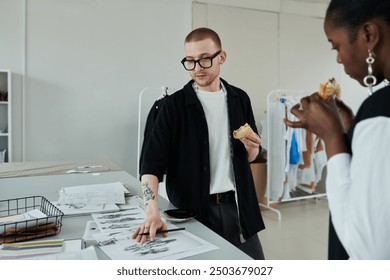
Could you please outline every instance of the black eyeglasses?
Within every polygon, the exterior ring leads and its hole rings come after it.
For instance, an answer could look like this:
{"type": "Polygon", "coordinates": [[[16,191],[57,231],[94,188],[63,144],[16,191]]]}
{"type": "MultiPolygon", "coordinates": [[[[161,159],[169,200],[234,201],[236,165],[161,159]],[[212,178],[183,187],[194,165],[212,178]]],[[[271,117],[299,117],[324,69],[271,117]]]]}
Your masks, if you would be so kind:
{"type": "Polygon", "coordinates": [[[219,55],[222,51],[221,49],[214,54],[208,57],[201,58],[197,60],[188,60],[185,58],[182,59],[181,62],[186,70],[189,71],[191,71],[195,69],[197,62],[199,65],[199,66],[205,69],[210,68],[212,67],[212,63],[213,59],[219,55]]]}

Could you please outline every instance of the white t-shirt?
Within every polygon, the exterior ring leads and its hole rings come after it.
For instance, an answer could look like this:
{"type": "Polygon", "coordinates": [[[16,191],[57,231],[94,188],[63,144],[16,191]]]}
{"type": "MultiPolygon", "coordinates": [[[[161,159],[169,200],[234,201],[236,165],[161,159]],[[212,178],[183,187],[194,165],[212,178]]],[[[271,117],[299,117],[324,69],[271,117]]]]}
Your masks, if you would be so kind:
{"type": "Polygon", "coordinates": [[[200,90],[197,91],[197,95],[202,105],[205,115],[208,127],[209,139],[210,169],[210,194],[219,193],[234,190],[233,170],[230,152],[229,131],[228,117],[226,97],[224,92],[222,89],[217,92],[208,92],[200,90]]]}

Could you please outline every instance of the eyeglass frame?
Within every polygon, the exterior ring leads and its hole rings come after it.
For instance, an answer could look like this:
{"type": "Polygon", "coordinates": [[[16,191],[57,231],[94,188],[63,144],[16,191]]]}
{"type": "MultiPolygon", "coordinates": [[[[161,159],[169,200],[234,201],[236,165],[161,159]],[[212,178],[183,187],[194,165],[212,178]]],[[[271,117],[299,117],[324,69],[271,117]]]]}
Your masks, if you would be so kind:
{"type": "Polygon", "coordinates": [[[181,61],[181,63],[183,66],[187,71],[191,71],[195,69],[196,67],[197,62],[198,64],[198,65],[204,69],[207,69],[212,67],[213,65],[213,59],[217,57],[217,56],[221,54],[222,50],[217,51],[217,52],[210,56],[201,58],[196,60],[187,60],[187,58],[183,58],[181,61]],[[211,63],[211,65],[207,67],[203,67],[200,62],[201,60],[205,60],[209,59],[211,63]],[[190,61],[194,63],[194,67],[191,69],[187,69],[184,63],[188,61],[190,61]]]}

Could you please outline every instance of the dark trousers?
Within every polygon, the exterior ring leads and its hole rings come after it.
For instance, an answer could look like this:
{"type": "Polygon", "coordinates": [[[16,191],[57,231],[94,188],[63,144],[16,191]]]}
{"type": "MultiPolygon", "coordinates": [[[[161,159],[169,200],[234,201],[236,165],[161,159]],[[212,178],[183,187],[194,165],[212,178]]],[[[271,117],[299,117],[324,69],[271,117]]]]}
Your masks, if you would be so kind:
{"type": "Polygon", "coordinates": [[[349,256],[346,251],[338,237],[333,225],[332,220],[330,215],[329,223],[328,252],[328,259],[331,260],[348,260],[349,256]]]}
{"type": "Polygon", "coordinates": [[[254,259],[261,260],[265,259],[261,243],[257,234],[254,235],[247,239],[243,244],[240,239],[240,228],[237,208],[233,193],[232,199],[228,199],[221,201],[217,203],[214,199],[211,199],[209,203],[209,215],[207,223],[204,224],[225,239],[234,245],[242,251],[254,259]]]}

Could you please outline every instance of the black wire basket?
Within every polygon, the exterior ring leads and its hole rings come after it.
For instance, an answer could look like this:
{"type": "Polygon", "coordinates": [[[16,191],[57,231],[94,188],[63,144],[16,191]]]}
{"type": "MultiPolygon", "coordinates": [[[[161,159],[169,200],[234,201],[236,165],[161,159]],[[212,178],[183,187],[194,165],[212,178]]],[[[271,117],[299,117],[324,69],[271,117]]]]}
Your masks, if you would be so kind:
{"type": "Polygon", "coordinates": [[[0,244],[18,242],[44,237],[58,234],[61,231],[62,225],[63,212],[56,207],[43,196],[32,196],[20,198],[3,200],[0,201],[0,244]],[[33,210],[38,210],[42,213],[41,217],[35,218],[29,217],[24,219],[24,215],[33,210]]]}

